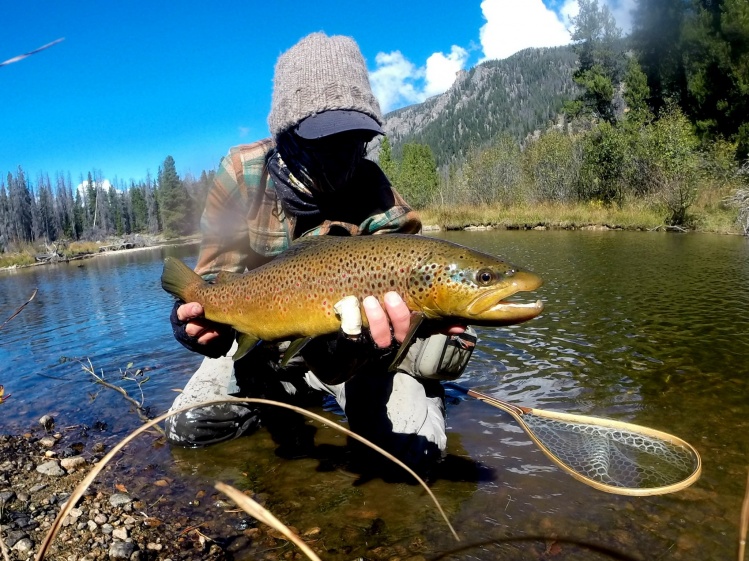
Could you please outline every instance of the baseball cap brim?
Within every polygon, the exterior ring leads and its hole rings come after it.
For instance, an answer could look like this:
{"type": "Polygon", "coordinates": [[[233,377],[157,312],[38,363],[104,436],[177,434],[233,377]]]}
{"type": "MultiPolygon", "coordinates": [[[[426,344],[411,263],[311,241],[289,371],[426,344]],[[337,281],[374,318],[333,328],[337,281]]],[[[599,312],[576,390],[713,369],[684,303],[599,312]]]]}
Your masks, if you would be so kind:
{"type": "Polygon", "coordinates": [[[297,135],[306,139],[316,139],[343,132],[355,130],[364,130],[371,131],[377,134],[385,134],[380,125],[370,116],[362,112],[350,110],[329,110],[320,113],[314,114],[302,120],[295,129],[297,135]]]}

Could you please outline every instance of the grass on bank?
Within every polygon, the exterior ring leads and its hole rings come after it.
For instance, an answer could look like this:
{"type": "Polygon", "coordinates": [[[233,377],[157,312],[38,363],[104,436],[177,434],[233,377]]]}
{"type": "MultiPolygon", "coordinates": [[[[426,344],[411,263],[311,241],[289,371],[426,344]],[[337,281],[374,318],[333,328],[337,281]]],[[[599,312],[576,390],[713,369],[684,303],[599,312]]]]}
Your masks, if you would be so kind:
{"type": "MultiPolygon", "coordinates": [[[[36,255],[48,252],[47,248],[44,245],[38,246],[28,243],[18,248],[14,251],[6,253],[0,253],[0,268],[29,266],[37,262],[36,255]]],[[[75,241],[58,248],[58,252],[63,258],[68,259],[76,256],[94,254],[98,253],[100,247],[107,244],[104,242],[75,241]]]]}
{"type": "MultiPolygon", "coordinates": [[[[419,212],[425,225],[435,225],[447,230],[462,229],[471,226],[492,226],[496,228],[531,228],[542,226],[552,229],[577,229],[595,226],[602,226],[614,229],[635,230],[656,230],[665,226],[667,213],[655,205],[640,201],[634,201],[621,206],[605,206],[596,202],[568,204],[542,203],[531,205],[520,205],[508,207],[497,204],[478,207],[474,206],[433,206],[419,212]]],[[[711,200],[695,206],[691,211],[692,231],[727,234],[740,234],[736,209],[711,200]]]]}

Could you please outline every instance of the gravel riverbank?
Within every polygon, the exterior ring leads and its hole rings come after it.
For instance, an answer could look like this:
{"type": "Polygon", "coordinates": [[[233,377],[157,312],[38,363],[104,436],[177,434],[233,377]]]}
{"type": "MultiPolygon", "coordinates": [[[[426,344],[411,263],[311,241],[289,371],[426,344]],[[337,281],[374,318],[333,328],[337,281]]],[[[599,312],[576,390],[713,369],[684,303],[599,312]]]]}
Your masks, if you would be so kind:
{"type": "MultiPolygon", "coordinates": [[[[212,483],[188,481],[170,471],[172,466],[148,464],[148,454],[140,450],[118,456],[103,470],[62,524],[62,528],[44,559],[72,561],[115,560],[143,561],[148,560],[301,560],[307,558],[278,532],[257,522],[212,487],[212,483]]],[[[76,487],[113,444],[112,437],[94,427],[83,426],[59,428],[48,417],[24,434],[0,436],[0,529],[4,559],[24,561],[36,559],[41,545],[55,519],[76,487]]],[[[381,520],[373,513],[339,527],[323,530],[319,527],[292,528],[321,558],[341,560],[364,558],[374,560],[424,560],[424,539],[394,540],[383,531],[381,520]]],[[[271,500],[271,510],[285,512],[303,505],[292,505],[262,493],[249,495],[262,505],[271,500]]],[[[155,434],[150,447],[159,441],[155,434]]]]}
{"type": "MultiPolygon", "coordinates": [[[[190,521],[178,515],[166,504],[161,508],[157,505],[150,506],[123,486],[95,482],[64,521],[62,529],[45,558],[73,560],[118,559],[142,560],[153,559],[225,559],[226,553],[221,545],[207,538],[211,533],[210,527],[191,528],[190,521]]],[[[81,439],[80,430],[69,434],[41,428],[16,436],[0,435],[0,528],[6,552],[10,559],[34,559],[50,527],[71,493],[85,476],[91,466],[105,454],[105,443],[89,438],[81,439]]],[[[156,481],[155,486],[169,483],[156,481]]]]}

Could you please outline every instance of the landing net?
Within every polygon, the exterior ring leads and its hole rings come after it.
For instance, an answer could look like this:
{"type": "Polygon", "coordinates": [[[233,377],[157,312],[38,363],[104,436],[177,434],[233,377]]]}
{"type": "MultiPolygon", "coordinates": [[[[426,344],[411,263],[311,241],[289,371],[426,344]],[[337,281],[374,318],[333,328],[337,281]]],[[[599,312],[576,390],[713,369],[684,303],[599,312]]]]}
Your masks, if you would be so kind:
{"type": "Polygon", "coordinates": [[[593,424],[575,420],[573,415],[567,415],[567,420],[538,415],[533,411],[521,415],[522,422],[526,424],[532,437],[565,469],[604,490],[626,494],[639,495],[671,492],[688,486],[699,476],[700,459],[691,446],[675,437],[643,427],[636,428],[647,432],[636,432],[620,426],[602,426],[598,420],[593,424]]]}

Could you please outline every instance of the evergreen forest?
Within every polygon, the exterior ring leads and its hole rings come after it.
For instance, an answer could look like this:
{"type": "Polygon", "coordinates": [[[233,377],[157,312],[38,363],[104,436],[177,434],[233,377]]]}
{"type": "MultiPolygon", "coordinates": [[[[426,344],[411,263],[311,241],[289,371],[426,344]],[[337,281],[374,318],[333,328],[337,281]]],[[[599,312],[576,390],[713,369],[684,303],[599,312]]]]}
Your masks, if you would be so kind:
{"type": "MultiPolygon", "coordinates": [[[[425,102],[386,114],[384,127],[387,134],[370,152],[406,200],[432,217],[472,208],[493,209],[495,217],[519,207],[552,210],[564,205],[595,209],[642,209],[673,228],[715,230],[709,223],[711,213],[730,217],[736,231],[749,232],[749,3],[745,0],[637,0],[632,31],[624,37],[606,6],[595,0],[580,0],[580,12],[574,20],[573,45],[550,49],[528,49],[501,61],[487,61],[459,74],[450,90],[425,102]]],[[[173,157],[166,155],[155,178],[109,184],[99,169],[74,179],[66,172],[29,178],[21,167],[0,178],[0,253],[17,251],[29,245],[143,234],[177,237],[195,233],[214,171],[179,178],[173,157]]]]}

